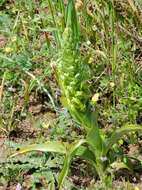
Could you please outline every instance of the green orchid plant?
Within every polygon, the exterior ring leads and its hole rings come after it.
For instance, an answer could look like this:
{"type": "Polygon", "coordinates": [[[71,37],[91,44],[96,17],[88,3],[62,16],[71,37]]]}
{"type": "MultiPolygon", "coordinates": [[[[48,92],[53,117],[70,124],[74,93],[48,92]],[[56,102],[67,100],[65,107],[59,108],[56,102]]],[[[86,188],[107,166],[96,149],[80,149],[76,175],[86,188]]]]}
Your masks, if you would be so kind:
{"type": "MultiPolygon", "coordinates": [[[[70,144],[66,142],[48,142],[44,144],[40,144],[30,145],[12,154],[10,157],[13,157],[23,153],[34,151],[53,152],[65,155],[64,164],[59,176],[58,185],[60,190],[68,173],[71,162],[73,157],[79,157],[86,160],[94,169],[102,181],[107,175],[107,169],[110,168],[113,162],[115,163],[115,159],[112,159],[111,156],[113,151],[112,146],[120,140],[122,136],[129,132],[134,131],[142,130],[142,126],[136,125],[127,125],[122,127],[115,130],[105,137],[101,135],[101,131],[98,126],[98,116],[97,112],[92,112],[89,96],[88,86],[86,80],[86,63],[83,59],[79,50],[77,42],[77,27],[79,26],[73,24],[70,17],[66,23],[66,27],[62,35],[62,39],[60,41],[60,46],[58,50],[58,58],[56,62],[52,63],[56,78],[62,93],[61,102],[68,110],[74,119],[81,125],[85,128],[86,132],[86,137],[83,139],[77,140],[70,144]],[[76,29],[75,31],[75,26],[77,26],[76,29]]],[[[75,9],[73,0],[70,0],[68,7],[68,15],[72,16],[71,15],[75,9]],[[69,12],[70,5],[72,7],[69,12]]]]}

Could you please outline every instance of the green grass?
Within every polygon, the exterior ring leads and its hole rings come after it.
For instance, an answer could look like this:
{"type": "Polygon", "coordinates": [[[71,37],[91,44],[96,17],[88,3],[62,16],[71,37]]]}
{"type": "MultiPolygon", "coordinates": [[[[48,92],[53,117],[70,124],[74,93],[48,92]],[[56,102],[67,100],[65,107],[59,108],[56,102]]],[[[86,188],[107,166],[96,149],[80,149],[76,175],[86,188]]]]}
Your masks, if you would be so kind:
{"type": "MultiPolygon", "coordinates": [[[[83,128],[73,120],[67,110],[60,104],[60,91],[52,68],[51,63],[58,58],[57,52],[61,46],[60,42],[65,26],[69,26],[67,15],[72,16],[70,12],[70,5],[66,13],[67,2],[63,1],[38,0],[11,1],[11,3],[4,0],[0,2],[0,83],[1,85],[4,73],[6,74],[2,97],[2,102],[0,102],[0,134],[6,137],[8,143],[11,139],[11,133],[19,128],[24,120],[29,119],[34,126],[33,132],[37,132],[36,138],[33,140],[37,143],[43,143],[49,140],[59,140],[71,142],[81,138],[86,134],[83,128]],[[31,100],[34,96],[35,102],[43,105],[45,111],[39,113],[40,117],[30,112],[31,100]],[[49,117],[45,122],[44,117],[48,117],[44,113],[53,113],[56,117],[49,117]]],[[[142,23],[140,19],[142,2],[140,1],[135,1],[134,7],[127,1],[96,0],[92,1],[83,0],[82,4],[78,4],[77,13],[77,17],[79,21],[79,25],[75,22],[71,23],[74,30],[76,40],[76,44],[80,49],[83,59],[87,61],[88,65],[89,77],[87,80],[90,100],[97,93],[99,93],[99,98],[97,102],[92,103],[92,110],[98,111],[99,115],[99,124],[101,128],[102,138],[105,132],[116,129],[126,124],[142,124],[142,116],[141,112],[142,108],[142,86],[141,82],[142,72],[141,64],[142,56],[141,48],[142,40],[142,23]]],[[[120,160],[126,160],[125,153],[139,161],[138,167],[140,168],[142,161],[139,157],[141,153],[141,133],[135,132],[121,139],[121,141],[113,147],[120,160]],[[129,152],[124,144],[131,144],[138,147],[135,153],[129,152]]],[[[11,160],[8,164],[1,161],[2,165],[0,181],[0,187],[9,181],[14,185],[18,183],[23,184],[24,176],[20,177],[21,171],[29,171],[29,166],[32,161],[32,153],[24,163],[22,161],[14,167],[11,160]],[[14,172],[18,177],[12,176],[14,172]],[[8,169],[4,169],[7,165],[8,169]]],[[[90,167],[85,165],[82,169],[84,177],[90,172],[92,182],[78,185],[71,182],[74,174],[72,168],[65,183],[66,188],[71,189],[86,189],[84,188],[93,189],[95,184],[96,189],[111,188],[112,179],[115,184],[114,169],[109,170],[110,176],[104,184],[100,184],[90,167]]],[[[55,189],[58,177],[58,172],[54,172],[48,168],[49,166],[45,164],[43,169],[48,170],[47,172],[41,170],[40,164],[35,166],[31,165],[32,169],[38,168],[31,174],[37,176],[37,180],[31,180],[29,186],[36,190],[39,179],[46,178],[46,183],[42,182],[43,186],[55,189]]],[[[52,165],[60,169],[63,162],[63,157],[50,154],[48,159],[46,159],[46,155],[42,155],[41,158],[46,160],[50,159],[52,165]],[[56,166],[55,162],[59,162],[56,166]]],[[[130,182],[124,182],[125,188],[132,189],[130,182]]],[[[22,143],[27,144],[28,139],[23,136],[22,143]]],[[[78,170],[82,171],[80,165],[78,170]]]]}

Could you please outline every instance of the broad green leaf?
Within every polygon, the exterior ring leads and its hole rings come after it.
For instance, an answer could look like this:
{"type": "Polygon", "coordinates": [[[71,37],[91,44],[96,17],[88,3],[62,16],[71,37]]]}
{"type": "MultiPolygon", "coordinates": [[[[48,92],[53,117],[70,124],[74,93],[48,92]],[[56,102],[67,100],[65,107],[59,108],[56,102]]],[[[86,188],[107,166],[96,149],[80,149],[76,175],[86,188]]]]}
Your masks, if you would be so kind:
{"type": "Polygon", "coordinates": [[[83,111],[83,113],[78,111],[74,112],[71,112],[71,114],[73,117],[74,118],[84,127],[85,127],[86,131],[89,131],[91,127],[90,120],[90,116],[91,114],[89,108],[85,110],[87,111],[84,113],[83,111]]]}
{"type": "Polygon", "coordinates": [[[123,162],[118,163],[120,162],[115,162],[111,164],[111,167],[120,168],[125,168],[131,171],[132,173],[133,171],[134,170],[125,163],[123,162]]]}
{"type": "Polygon", "coordinates": [[[99,130],[97,120],[98,117],[96,112],[94,112],[93,114],[92,112],[91,121],[91,128],[87,136],[87,142],[90,146],[92,151],[93,151],[94,155],[96,155],[98,158],[98,156],[100,157],[103,151],[104,146],[100,135],[99,132],[99,130]]]}
{"type": "Polygon", "coordinates": [[[61,188],[61,186],[64,182],[66,176],[67,176],[71,161],[72,157],[75,156],[75,153],[80,146],[85,143],[86,143],[86,140],[82,139],[80,140],[78,140],[74,142],[69,146],[68,147],[67,154],[64,161],[64,165],[62,170],[59,176],[59,179],[58,184],[60,190],[61,188]]]}
{"type": "Polygon", "coordinates": [[[66,149],[68,145],[67,143],[59,142],[48,142],[44,144],[38,144],[30,145],[18,151],[17,151],[10,156],[11,157],[18,156],[16,155],[23,154],[29,152],[36,151],[49,152],[53,152],[62,154],[66,154],[66,149]]]}
{"type": "Polygon", "coordinates": [[[142,126],[138,125],[126,125],[119,129],[116,129],[112,135],[111,136],[111,137],[105,140],[106,149],[105,150],[105,154],[107,154],[107,153],[114,143],[118,142],[118,140],[122,138],[122,136],[128,133],[129,132],[142,130],[142,126]]]}
{"type": "Polygon", "coordinates": [[[81,146],[80,146],[75,153],[75,156],[77,156],[85,160],[93,166],[96,167],[96,159],[94,155],[87,147],[81,146]]]}

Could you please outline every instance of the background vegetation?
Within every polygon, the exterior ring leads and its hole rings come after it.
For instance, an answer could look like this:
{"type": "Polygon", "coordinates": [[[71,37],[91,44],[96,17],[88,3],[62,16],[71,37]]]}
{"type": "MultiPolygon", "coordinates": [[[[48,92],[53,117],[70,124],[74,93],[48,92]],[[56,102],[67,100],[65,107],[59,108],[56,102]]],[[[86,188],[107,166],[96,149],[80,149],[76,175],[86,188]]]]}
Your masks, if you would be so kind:
{"type": "MultiPolygon", "coordinates": [[[[109,0],[93,0],[75,1],[75,9],[73,15],[69,15],[68,1],[32,0],[9,0],[11,1],[1,0],[0,5],[0,81],[1,86],[0,97],[0,143],[1,147],[0,158],[0,187],[7,189],[49,189],[57,189],[58,177],[64,161],[64,157],[55,153],[31,153],[24,156],[9,158],[9,155],[16,150],[30,144],[46,144],[49,140],[67,142],[71,142],[84,138],[86,134],[85,128],[71,117],[69,112],[60,104],[60,99],[62,92],[57,83],[58,82],[55,70],[54,63],[59,57],[58,51],[61,46],[61,41],[62,35],[68,23],[67,15],[72,16],[76,14],[77,18],[71,17],[74,22],[75,30],[77,28],[75,39],[77,43],[77,47],[84,62],[83,71],[85,70],[84,78],[87,85],[87,89],[86,94],[90,99],[92,110],[98,112],[98,121],[101,137],[104,138],[109,134],[124,125],[142,124],[142,53],[141,49],[142,45],[142,0],[121,0],[117,1],[109,0]]],[[[107,178],[102,182],[89,164],[79,158],[73,160],[69,170],[68,176],[64,182],[63,189],[137,189],[142,189],[141,181],[142,175],[141,171],[142,165],[142,133],[137,131],[128,134],[121,138],[118,143],[114,144],[112,147],[114,154],[109,155],[112,161],[115,157],[117,162],[109,167],[107,178]]]]}

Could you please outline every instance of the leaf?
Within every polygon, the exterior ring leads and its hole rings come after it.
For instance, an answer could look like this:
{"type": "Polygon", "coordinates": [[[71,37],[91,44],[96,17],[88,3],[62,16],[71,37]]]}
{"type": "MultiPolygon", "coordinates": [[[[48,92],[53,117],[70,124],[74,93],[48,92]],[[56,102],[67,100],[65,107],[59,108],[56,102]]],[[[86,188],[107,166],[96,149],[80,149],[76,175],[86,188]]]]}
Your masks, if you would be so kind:
{"type": "Polygon", "coordinates": [[[68,145],[68,143],[58,142],[48,142],[45,144],[38,144],[30,145],[18,151],[17,151],[11,155],[9,156],[11,157],[18,156],[16,155],[23,154],[29,152],[36,151],[49,152],[53,152],[62,154],[66,154],[66,149],[68,145]]]}
{"type": "Polygon", "coordinates": [[[66,176],[67,176],[71,161],[72,157],[76,154],[75,153],[80,146],[85,143],[86,143],[86,140],[82,139],[80,140],[78,140],[72,143],[68,148],[67,152],[68,152],[66,156],[64,161],[64,165],[62,170],[59,176],[58,184],[59,188],[59,190],[61,189],[61,186],[64,182],[66,176]]]}
{"type": "Polygon", "coordinates": [[[142,126],[138,125],[129,125],[125,126],[121,127],[123,128],[117,129],[112,133],[111,137],[105,140],[106,149],[105,150],[105,156],[109,150],[110,148],[111,150],[112,145],[116,143],[118,140],[122,138],[122,136],[129,132],[135,131],[142,130],[142,126]]]}
{"type": "Polygon", "coordinates": [[[34,78],[31,82],[28,89],[28,93],[30,93],[35,86],[37,81],[37,78],[34,78]]]}
{"type": "Polygon", "coordinates": [[[93,151],[94,155],[97,155],[95,156],[100,157],[103,151],[103,146],[104,148],[103,142],[99,133],[99,130],[97,121],[97,117],[98,117],[96,112],[94,112],[93,114],[92,112],[91,119],[91,128],[87,136],[87,141],[90,146],[92,151],[93,151]]]}
{"type": "MultiPolygon", "coordinates": [[[[54,7],[51,0],[48,0],[49,8],[50,12],[52,17],[53,25],[54,28],[58,28],[56,24],[56,21],[54,15],[56,15],[54,10],[53,7],[54,7]]],[[[53,31],[53,34],[55,38],[58,48],[60,48],[61,44],[60,45],[59,32],[57,29],[57,31],[53,31]]]]}
{"type": "Polygon", "coordinates": [[[91,120],[90,115],[91,115],[90,111],[90,107],[88,105],[88,108],[87,108],[85,113],[80,111],[80,112],[76,110],[76,111],[73,112],[71,109],[70,105],[68,104],[66,99],[65,97],[61,97],[60,100],[63,105],[67,108],[72,116],[75,120],[75,121],[79,123],[84,126],[87,132],[91,127],[90,122],[91,120]]]}
{"type": "Polygon", "coordinates": [[[119,169],[121,168],[125,168],[131,171],[132,172],[133,172],[132,168],[127,165],[127,164],[123,162],[117,163],[119,162],[115,162],[111,164],[111,167],[119,168],[119,169]]]}
{"type": "Polygon", "coordinates": [[[74,2],[73,0],[68,0],[67,10],[66,15],[66,27],[71,27],[73,32],[74,39],[78,41],[79,39],[79,28],[80,30],[78,22],[77,15],[74,2]]]}
{"type": "Polygon", "coordinates": [[[82,146],[80,146],[75,153],[75,156],[77,156],[85,160],[89,163],[96,168],[96,159],[94,155],[89,149],[89,148],[82,146]]]}

